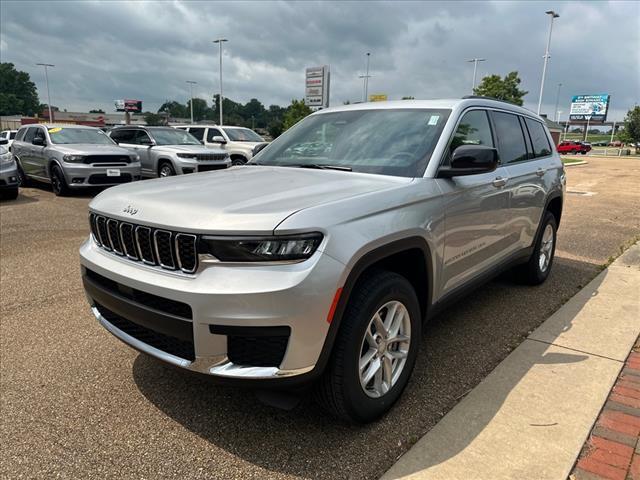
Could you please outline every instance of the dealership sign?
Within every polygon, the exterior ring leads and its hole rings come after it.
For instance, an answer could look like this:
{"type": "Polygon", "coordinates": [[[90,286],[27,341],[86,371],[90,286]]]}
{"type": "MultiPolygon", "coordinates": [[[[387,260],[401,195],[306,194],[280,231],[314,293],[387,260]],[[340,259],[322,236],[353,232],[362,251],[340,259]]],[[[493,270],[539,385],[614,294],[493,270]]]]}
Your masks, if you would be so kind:
{"type": "Polygon", "coordinates": [[[142,112],[142,101],[139,100],[124,99],[120,100],[114,100],[116,111],[136,113],[142,112]]]}
{"type": "Polygon", "coordinates": [[[312,67],[306,69],[305,82],[305,103],[314,110],[325,108],[329,107],[329,89],[330,81],[329,66],[325,64],[324,66],[312,67]]]}
{"type": "Polygon", "coordinates": [[[606,94],[600,95],[581,95],[573,96],[569,116],[570,121],[579,121],[602,122],[606,121],[607,112],[610,100],[610,95],[606,94]]]}
{"type": "Polygon", "coordinates": [[[369,97],[369,102],[374,102],[387,101],[388,97],[387,98],[387,94],[370,94],[369,97]]]}

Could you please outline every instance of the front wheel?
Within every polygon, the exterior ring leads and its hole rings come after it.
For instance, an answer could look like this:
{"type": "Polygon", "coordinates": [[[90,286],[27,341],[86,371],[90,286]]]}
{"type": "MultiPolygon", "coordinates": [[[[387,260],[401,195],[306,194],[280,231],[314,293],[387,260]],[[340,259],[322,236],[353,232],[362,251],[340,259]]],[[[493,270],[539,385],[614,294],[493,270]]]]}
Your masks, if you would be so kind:
{"type": "Polygon", "coordinates": [[[400,396],[407,384],[414,366],[419,346],[421,331],[420,310],[416,294],[411,284],[402,276],[392,272],[380,271],[366,277],[356,285],[348,302],[334,347],[331,360],[316,389],[316,398],[321,406],[331,414],[348,422],[363,423],[373,421],[388,411],[400,396]]]}
{"type": "Polygon", "coordinates": [[[69,189],[63,174],[59,166],[55,165],[51,169],[51,183],[53,192],[57,196],[65,196],[69,194],[69,189]]]}
{"type": "Polygon", "coordinates": [[[171,163],[167,162],[163,162],[160,166],[158,171],[159,175],[159,177],[167,177],[176,175],[175,171],[171,163]]]}
{"type": "Polygon", "coordinates": [[[19,192],[18,187],[11,187],[0,193],[0,197],[4,199],[10,200],[14,200],[17,199],[19,192]]]}
{"type": "Polygon", "coordinates": [[[549,212],[545,212],[537,239],[535,244],[533,253],[527,263],[520,266],[516,271],[518,279],[527,284],[532,285],[538,285],[544,282],[547,278],[551,270],[555,253],[557,230],[557,223],[553,214],[549,212]]]}

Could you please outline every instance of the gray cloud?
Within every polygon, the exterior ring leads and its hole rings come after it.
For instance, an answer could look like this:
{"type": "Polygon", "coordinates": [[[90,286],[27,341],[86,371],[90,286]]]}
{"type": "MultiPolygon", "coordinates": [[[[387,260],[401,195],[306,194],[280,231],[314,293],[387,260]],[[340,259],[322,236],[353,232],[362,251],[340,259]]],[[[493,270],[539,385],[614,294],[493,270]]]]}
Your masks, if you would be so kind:
{"type": "Polygon", "coordinates": [[[636,2],[554,2],[548,5],[537,2],[386,2],[209,2],[16,2],[4,0],[0,4],[0,58],[30,73],[39,88],[41,101],[45,101],[43,72],[33,64],[44,61],[56,64],[50,75],[52,103],[73,111],[99,107],[111,112],[113,98],[141,98],[146,109],[154,110],[168,98],[185,102],[189,93],[185,80],[197,80],[195,94],[208,99],[218,90],[218,49],[210,40],[222,35],[230,40],[225,44],[224,67],[225,96],[245,102],[254,97],[266,104],[284,104],[303,95],[304,67],[329,63],[332,74],[332,104],[361,100],[362,84],[358,77],[364,69],[364,52],[371,52],[372,75],[369,93],[387,93],[391,99],[411,94],[417,98],[458,97],[471,91],[472,66],[464,61],[477,55],[488,59],[480,65],[479,76],[518,70],[523,80],[522,88],[530,92],[525,99],[528,108],[536,108],[548,22],[544,10],[551,7],[562,14],[555,25],[543,110],[552,114],[558,82],[563,84],[559,106],[566,116],[571,95],[589,93],[612,93],[612,118],[621,119],[627,109],[640,101],[640,5],[636,2]]]}

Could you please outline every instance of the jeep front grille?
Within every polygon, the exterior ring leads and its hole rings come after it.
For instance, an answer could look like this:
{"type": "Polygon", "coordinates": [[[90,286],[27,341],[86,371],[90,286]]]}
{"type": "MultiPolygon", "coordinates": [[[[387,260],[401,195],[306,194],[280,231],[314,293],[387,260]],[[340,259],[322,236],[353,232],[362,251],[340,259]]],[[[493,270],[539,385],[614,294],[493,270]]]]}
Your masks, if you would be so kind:
{"type": "Polygon", "coordinates": [[[221,161],[225,160],[226,156],[226,154],[218,154],[207,153],[203,154],[196,154],[195,156],[197,160],[204,161],[221,161]]]}
{"type": "Polygon", "coordinates": [[[194,273],[198,267],[197,239],[196,235],[184,233],[178,233],[120,221],[115,219],[91,213],[89,219],[92,235],[97,244],[105,250],[133,261],[140,261],[146,264],[157,266],[169,270],[179,270],[186,273],[194,273]]]}

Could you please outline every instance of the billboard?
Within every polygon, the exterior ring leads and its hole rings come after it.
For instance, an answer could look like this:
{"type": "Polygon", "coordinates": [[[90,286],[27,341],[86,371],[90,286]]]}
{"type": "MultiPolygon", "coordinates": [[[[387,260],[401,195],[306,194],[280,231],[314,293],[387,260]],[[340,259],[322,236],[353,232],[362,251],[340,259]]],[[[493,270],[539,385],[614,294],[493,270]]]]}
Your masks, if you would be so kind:
{"type": "Polygon", "coordinates": [[[599,94],[597,95],[577,95],[572,97],[569,119],[571,121],[579,121],[602,122],[606,121],[607,112],[610,100],[610,94],[599,94]]]}
{"type": "Polygon", "coordinates": [[[330,81],[329,66],[324,64],[324,66],[310,67],[306,69],[305,82],[305,102],[312,110],[316,110],[329,107],[329,89],[330,81]]]}
{"type": "Polygon", "coordinates": [[[139,100],[124,99],[120,100],[114,100],[116,111],[136,113],[142,112],[142,101],[139,100]]]}
{"type": "Polygon", "coordinates": [[[369,102],[372,102],[387,101],[387,98],[388,100],[387,94],[372,94],[370,95],[369,96],[369,102]]]}

